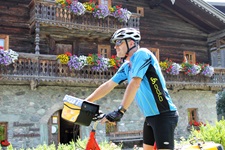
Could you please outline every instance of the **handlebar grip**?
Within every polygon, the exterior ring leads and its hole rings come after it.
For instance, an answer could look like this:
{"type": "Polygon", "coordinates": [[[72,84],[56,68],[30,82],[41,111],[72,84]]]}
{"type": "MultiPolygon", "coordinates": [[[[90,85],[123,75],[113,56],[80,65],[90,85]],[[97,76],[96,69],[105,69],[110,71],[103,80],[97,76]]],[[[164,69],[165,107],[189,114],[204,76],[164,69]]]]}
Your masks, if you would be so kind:
{"type": "Polygon", "coordinates": [[[96,114],[95,115],[92,119],[92,121],[97,121],[103,119],[105,116],[105,114],[101,112],[100,112],[96,114]]]}

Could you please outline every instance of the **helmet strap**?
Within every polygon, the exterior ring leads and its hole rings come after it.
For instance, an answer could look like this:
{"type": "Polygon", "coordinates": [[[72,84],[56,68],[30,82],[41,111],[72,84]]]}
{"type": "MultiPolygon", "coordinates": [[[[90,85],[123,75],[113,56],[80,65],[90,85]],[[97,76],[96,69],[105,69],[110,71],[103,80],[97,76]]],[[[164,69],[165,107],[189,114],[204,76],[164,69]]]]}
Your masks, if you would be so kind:
{"type": "Polygon", "coordinates": [[[123,62],[124,62],[124,61],[127,57],[129,52],[134,48],[136,47],[136,41],[135,44],[133,47],[129,48],[127,39],[125,39],[126,44],[127,48],[127,53],[126,51],[125,57],[122,58],[123,62]]]}

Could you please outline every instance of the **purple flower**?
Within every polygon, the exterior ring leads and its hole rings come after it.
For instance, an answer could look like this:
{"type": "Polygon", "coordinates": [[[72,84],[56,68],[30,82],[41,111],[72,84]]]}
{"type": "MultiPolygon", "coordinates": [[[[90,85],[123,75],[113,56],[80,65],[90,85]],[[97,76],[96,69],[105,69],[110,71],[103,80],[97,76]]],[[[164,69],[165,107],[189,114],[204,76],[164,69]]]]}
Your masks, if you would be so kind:
{"type": "Polygon", "coordinates": [[[199,74],[201,70],[201,67],[198,65],[193,64],[195,65],[188,67],[188,69],[186,73],[187,73],[187,75],[191,76],[199,74]]]}
{"type": "Polygon", "coordinates": [[[10,55],[7,55],[9,54],[5,51],[4,50],[0,50],[0,64],[3,65],[8,65],[12,63],[12,59],[11,59],[10,55]]]}
{"type": "Polygon", "coordinates": [[[180,70],[181,70],[181,66],[179,64],[175,63],[174,63],[166,69],[166,72],[169,74],[174,75],[178,75],[180,70]]]}
{"type": "Polygon", "coordinates": [[[70,69],[81,70],[86,64],[87,66],[86,57],[84,56],[77,57],[76,55],[72,55],[74,56],[71,56],[69,61],[68,64],[68,65],[70,69]]]}
{"type": "Polygon", "coordinates": [[[85,8],[82,3],[81,3],[76,0],[75,0],[71,3],[71,7],[70,8],[73,13],[77,15],[81,15],[84,14],[86,9],[85,8]]]}
{"type": "Polygon", "coordinates": [[[131,15],[131,11],[130,13],[127,9],[124,8],[122,8],[120,9],[122,13],[121,14],[118,18],[120,22],[127,22],[129,19],[131,15]]]}
{"type": "Polygon", "coordinates": [[[214,73],[214,68],[212,66],[208,66],[208,65],[204,67],[201,73],[203,75],[208,77],[212,77],[214,73]]]}
{"type": "Polygon", "coordinates": [[[129,20],[132,13],[125,8],[121,8],[117,10],[110,15],[113,16],[116,18],[119,18],[117,19],[121,22],[127,22],[129,20]]]}
{"type": "Polygon", "coordinates": [[[98,57],[98,60],[96,62],[98,63],[96,64],[92,67],[92,70],[100,72],[105,71],[107,71],[109,66],[108,62],[109,64],[109,59],[107,58],[102,57],[98,57]]]}
{"type": "Polygon", "coordinates": [[[110,13],[108,7],[105,5],[98,5],[98,8],[93,12],[93,16],[97,18],[103,18],[107,17],[110,13]]]}

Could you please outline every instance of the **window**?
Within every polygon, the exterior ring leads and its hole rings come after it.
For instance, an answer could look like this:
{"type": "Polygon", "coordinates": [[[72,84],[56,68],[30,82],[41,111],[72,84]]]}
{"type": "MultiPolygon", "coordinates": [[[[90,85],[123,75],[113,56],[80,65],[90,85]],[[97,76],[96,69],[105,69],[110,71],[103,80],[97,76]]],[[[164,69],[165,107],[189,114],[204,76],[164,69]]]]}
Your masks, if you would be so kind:
{"type": "Polygon", "coordinates": [[[112,132],[117,132],[117,124],[109,123],[107,121],[105,125],[106,129],[106,135],[108,135],[112,132]]]}
{"type": "Polygon", "coordinates": [[[190,63],[191,64],[195,64],[196,62],[196,57],[195,52],[186,51],[185,50],[183,54],[184,56],[184,61],[190,63]]]}
{"type": "Polygon", "coordinates": [[[3,140],[7,140],[7,129],[8,123],[6,122],[0,122],[0,141],[3,140]]]}
{"type": "Polygon", "coordinates": [[[8,50],[9,48],[9,36],[7,35],[0,34],[0,46],[2,46],[4,50],[8,50]]]}
{"type": "Polygon", "coordinates": [[[137,13],[141,15],[141,17],[144,17],[144,8],[142,7],[137,7],[137,13]]]}
{"type": "Polygon", "coordinates": [[[198,121],[197,114],[197,108],[188,108],[188,121],[189,123],[194,121],[198,121]]]}
{"type": "Polygon", "coordinates": [[[54,53],[59,54],[64,54],[66,52],[70,52],[72,55],[72,45],[70,44],[56,44],[56,52],[54,53]]]}
{"type": "Polygon", "coordinates": [[[110,45],[98,45],[98,54],[101,54],[103,56],[101,57],[110,58],[111,56],[111,49],[110,45]]]}
{"type": "Polygon", "coordinates": [[[157,48],[149,48],[151,52],[155,55],[158,61],[160,61],[159,58],[160,58],[159,55],[159,49],[157,48]]]}
{"type": "Polygon", "coordinates": [[[111,0],[98,0],[98,4],[104,5],[108,5],[106,6],[111,7],[111,0]]]}

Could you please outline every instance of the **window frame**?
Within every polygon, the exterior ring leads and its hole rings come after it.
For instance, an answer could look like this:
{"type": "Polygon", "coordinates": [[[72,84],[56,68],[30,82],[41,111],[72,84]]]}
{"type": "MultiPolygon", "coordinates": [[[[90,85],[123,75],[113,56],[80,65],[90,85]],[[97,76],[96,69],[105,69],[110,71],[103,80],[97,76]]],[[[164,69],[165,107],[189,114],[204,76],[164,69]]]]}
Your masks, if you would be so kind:
{"type": "Polygon", "coordinates": [[[56,43],[55,46],[55,55],[58,55],[63,54],[67,52],[68,52],[72,54],[73,54],[73,46],[74,45],[70,44],[56,43]]]}
{"type": "Polygon", "coordinates": [[[149,48],[149,49],[156,57],[158,61],[159,63],[160,61],[160,59],[159,48],[149,48]]]}
{"type": "MultiPolygon", "coordinates": [[[[0,35],[0,39],[3,39],[4,41],[4,46],[3,44],[4,50],[8,50],[9,48],[9,35],[1,34],[0,35]]],[[[0,46],[1,46],[1,45],[0,44],[0,46]]]]}
{"type": "Polygon", "coordinates": [[[144,8],[142,7],[137,7],[137,14],[140,14],[142,18],[143,16],[144,18],[144,8]]]}
{"type": "Polygon", "coordinates": [[[112,46],[108,45],[99,44],[98,47],[98,54],[100,54],[102,56],[106,58],[109,58],[111,57],[111,47],[112,46]],[[106,49],[106,53],[104,53],[104,55],[101,50],[102,49],[106,49]],[[108,56],[106,57],[105,56],[105,54],[108,56]]]}
{"type": "Polygon", "coordinates": [[[197,113],[198,109],[196,108],[188,108],[188,123],[190,123],[192,121],[196,121],[197,122],[198,121],[198,117],[197,113]]]}
{"type": "Polygon", "coordinates": [[[189,63],[192,64],[196,64],[196,53],[191,51],[184,51],[183,53],[184,61],[189,63]],[[186,57],[188,54],[188,58],[186,57]],[[191,58],[191,59],[190,60],[190,58],[191,58]]]}

